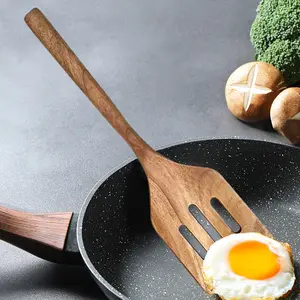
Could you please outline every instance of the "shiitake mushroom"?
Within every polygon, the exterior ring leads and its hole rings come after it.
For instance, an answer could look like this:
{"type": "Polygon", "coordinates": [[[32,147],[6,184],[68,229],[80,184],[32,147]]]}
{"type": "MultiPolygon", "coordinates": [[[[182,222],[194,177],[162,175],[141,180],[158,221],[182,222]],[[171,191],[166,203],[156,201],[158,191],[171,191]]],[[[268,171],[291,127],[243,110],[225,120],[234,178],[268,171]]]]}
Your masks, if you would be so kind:
{"type": "Polygon", "coordinates": [[[292,87],[285,90],[278,95],[274,101],[271,107],[270,115],[273,128],[288,139],[292,144],[300,144],[300,88],[292,87]]]}
{"type": "Polygon", "coordinates": [[[280,92],[286,88],[286,87],[282,73],[272,65],[264,62],[249,62],[236,69],[230,76],[226,84],[225,93],[227,105],[232,114],[242,121],[252,122],[261,121],[270,118],[270,109],[273,102],[280,92]]]}

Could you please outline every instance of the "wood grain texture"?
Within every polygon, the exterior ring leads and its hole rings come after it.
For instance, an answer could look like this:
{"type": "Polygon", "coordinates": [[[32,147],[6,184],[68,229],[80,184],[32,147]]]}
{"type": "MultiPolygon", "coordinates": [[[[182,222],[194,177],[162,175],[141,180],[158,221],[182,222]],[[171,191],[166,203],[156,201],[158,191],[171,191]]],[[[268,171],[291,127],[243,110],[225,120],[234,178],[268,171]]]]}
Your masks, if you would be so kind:
{"type": "Polygon", "coordinates": [[[153,151],[135,132],[133,129],[124,118],[120,112],[104,91],[89,72],[60,35],[40,10],[34,7],[25,17],[25,21],[36,36],[55,59],[72,79],[75,83],[89,99],[100,112],[126,141],[138,156],[142,156],[144,151],[153,151]]]}
{"type": "Polygon", "coordinates": [[[219,200],[241,227],[241,232],[258,232],[270,237],[273,236],[221,175],[213,169],[181,165],[173,162],[167,161],[167,166],[162,173],[158,168],[152,170],[152,174],[148,178],[151,201],[151,217],[153,225],[156,231],[162,238],[168,246],[180,260],[200,285],[209,292],[204,284],[202,274],[202,259],[186,240],[183,237],[179,231],[179,225],[185,225],[203,246],[207,251],[213,242],[208,234],[200,225],[192,215],[189,210],[190,205],[196,205],[203,214],[217,231],[224,237],[233,233],[230,228],[223,220],[219,214],[211,207],[210,200],[215,197],[219,200]]]}
{"type": "Polygon", "coordinates": [[[40,243],[58,250],[64,250],[65,243],[72,215],[72,213],[59,213],[39,214],[35,214],[14,210],[0,206],[0,232],[6,232],[22,238],[40,243]]]}
{"type": "Polygon", "coordinates": [[[100,86],[82,64],[66,43],[42,13],[37,9],[33,9],[25,18],[26,22],[34,33],[89,99],[131,147],[136,154],[142,165],[148,178],[150,194],[151,220],[156,231],[185,266],[200,285],[205,288],[201,272],[202,260],[189,244],[185,240],[179,232],[179,226],[184,224],[207,250],[213,242],[211,238],[190,213],[188,208],[192,204],[196,205],[221,235],[225,236],[232,233],[230,229],[210,204],[211,198],[216,197],[231,214],[240,225],[243,232],[256,231],[271,237],[270,233],[220,174],[214,170],[200,167],[182,165],[169,160],[156,152],[133,130],[100,86]]]}

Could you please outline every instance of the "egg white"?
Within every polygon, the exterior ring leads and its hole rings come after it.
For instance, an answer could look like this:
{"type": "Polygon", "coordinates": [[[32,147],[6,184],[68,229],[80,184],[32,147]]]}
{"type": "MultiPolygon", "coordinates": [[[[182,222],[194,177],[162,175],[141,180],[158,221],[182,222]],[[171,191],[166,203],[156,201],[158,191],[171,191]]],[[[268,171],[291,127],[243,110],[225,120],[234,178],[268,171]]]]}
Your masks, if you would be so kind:
{"type": "Polygon", "coordinates": [[[233,234],[216,241],[209,249],[203,262],[203,274],[204,280],[208,288],[214,293],[227,300],[233,299],[238,300],[245,300],[262,299],[271,300],[280,298],[292,289],[294,285],[295,279],[294,269],[291,254],[285,245],[272,239],[257,233],[242,233],[238,234],[233,234]],[[237,275],[232,271],[228,261],[228,255],[231,248],[245,241],[258,241],[269,246],[269,249],[279,257],[280,271],[272,277],[264,280],[253,280],[237,275]]]}

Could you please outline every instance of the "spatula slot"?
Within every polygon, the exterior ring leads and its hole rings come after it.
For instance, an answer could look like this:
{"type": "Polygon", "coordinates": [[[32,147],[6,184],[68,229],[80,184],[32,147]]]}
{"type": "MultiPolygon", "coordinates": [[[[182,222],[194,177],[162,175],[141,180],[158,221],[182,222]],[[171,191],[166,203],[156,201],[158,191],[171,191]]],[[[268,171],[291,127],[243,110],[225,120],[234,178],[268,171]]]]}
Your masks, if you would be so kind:
{"type": "Polygon", "coordinates": [[[181,225],[179,228],[179,231],[181,234],[185,239],[192,247],[203,260],[205,258],[206,252],[205,248],[204,248],[190,231],[185,225],[181,225]]]}
{"type": "Polygon", "coordinates": [[[238,233],[241,232],[241,228],[240,226],[231,215],[228,211],[223,205],[217,198],[212,198],[210,202],[212,207],[214,208],[217,213],[221,216],[224,221],[231,229],[234,233],[238,233]]]}
{"type": "Polygon", "coordinates": [[[215,229],[205,216],[202,213],[196,205],[192,204],[189,206],[189,210],[190,212],[197,221],[204,229],[214,241],[215,241],[221,238],[221,236],[215,229]]]}

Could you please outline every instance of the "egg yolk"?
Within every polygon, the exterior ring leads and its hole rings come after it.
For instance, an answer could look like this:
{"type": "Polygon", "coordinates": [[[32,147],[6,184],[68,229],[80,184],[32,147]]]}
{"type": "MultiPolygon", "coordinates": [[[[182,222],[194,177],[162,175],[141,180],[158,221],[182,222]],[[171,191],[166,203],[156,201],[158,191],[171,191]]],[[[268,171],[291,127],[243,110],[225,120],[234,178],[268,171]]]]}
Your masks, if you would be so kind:
{"type": "Polygon", "coordinates": [[[256,280],[262,280],[267,279],[274,276],[279,272],[280,268],[279,260],[277,255],[271,251],[267,245],[257,241],[246,241],[235,246],[230,250],[228,258],[230,266],[233,272],[237,275],[242,276],[249,279],[256,280]]]}

